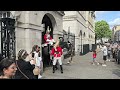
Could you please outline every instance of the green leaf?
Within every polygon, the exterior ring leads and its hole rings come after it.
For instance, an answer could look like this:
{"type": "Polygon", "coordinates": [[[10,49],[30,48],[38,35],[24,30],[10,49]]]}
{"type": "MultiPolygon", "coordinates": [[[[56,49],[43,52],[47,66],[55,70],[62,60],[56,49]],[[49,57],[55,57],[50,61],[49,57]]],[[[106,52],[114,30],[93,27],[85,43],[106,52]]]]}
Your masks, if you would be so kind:
{"type": "Polygon", "coordinates": [[[112,30],[111,32],[109,25],[106,21],[102,20],[95,23],[95,34],[97,39],[100,39],[105,37],[110,38],[111,38],[112,34],[112,30]]]}

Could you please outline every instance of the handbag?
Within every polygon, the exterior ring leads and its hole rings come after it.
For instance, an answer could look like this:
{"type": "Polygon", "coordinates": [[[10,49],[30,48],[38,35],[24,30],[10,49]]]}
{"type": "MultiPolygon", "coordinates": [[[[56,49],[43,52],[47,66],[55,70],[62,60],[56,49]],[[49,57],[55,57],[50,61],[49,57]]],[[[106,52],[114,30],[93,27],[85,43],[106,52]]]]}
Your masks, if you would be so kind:
{"type": "Polygon", "coordinates": [[[21,74],[27,79],[29,79],[29,77],[22,72],[17,63],[17,62],[16,60],[16,65],[21,74]]]}
{"type": "Polygon", "coordinates": [[[39,75],[40,73],[40,68],[36,66],[35,67],[33,70],[34,75],[39,75]]]}

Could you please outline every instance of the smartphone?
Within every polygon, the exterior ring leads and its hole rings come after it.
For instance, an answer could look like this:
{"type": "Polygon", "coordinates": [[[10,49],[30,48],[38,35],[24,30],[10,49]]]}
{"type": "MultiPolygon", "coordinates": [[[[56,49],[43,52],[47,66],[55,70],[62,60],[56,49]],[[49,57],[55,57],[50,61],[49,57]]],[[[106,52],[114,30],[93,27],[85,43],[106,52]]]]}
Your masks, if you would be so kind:
{"type": "Polygon", "coordinates": [[[38,52],[38,57],[40,57],[40,52],[38,52]]]}
{"type": "Polygon", "coordinates": [[[34,58],[34,54],[36,53],[32,53],[32,58],[34,58]]]}

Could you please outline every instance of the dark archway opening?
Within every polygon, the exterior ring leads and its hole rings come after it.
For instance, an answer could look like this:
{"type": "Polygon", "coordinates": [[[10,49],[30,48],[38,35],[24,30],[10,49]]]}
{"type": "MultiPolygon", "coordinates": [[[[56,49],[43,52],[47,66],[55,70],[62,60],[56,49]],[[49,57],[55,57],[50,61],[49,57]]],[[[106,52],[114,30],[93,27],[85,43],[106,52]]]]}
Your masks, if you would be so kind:
{"type": "MultiPolygon", "coordinates": [[[[46,33],[47,27],[50,26],[48,27],[52,29],[51,30],[50,34],[53,39],[53,28],[52,23],[50,19],[47,15],[44,15],[42,22],[42,24],[46,25],[45,26],[45,29],[42,33],[42,44],[44,44],[45,43],[44,36],[46,33]]],[[[50,60],[51,62],[50,57],[50,56],[48,48],[44,47],[42,47],[42,54],[43,62],[43,66],[44,68],[50,66],[50,60]]]]}
{"type": "MultiPolygon", "coordinates": [[[[44,15],[42,22],[42,24],[45,24],[45,29],[42,33],[42,38],[44,38],[44,36],[46,32],[48,25],[50,29],[51,27],[51,31],[50,34],[52,37],[53,39],[53,30],[52,23],[50,19],[47,15],[44,15]]],[[[45,42],[44,39],[42,40],[42,44],[45,42]]]]}

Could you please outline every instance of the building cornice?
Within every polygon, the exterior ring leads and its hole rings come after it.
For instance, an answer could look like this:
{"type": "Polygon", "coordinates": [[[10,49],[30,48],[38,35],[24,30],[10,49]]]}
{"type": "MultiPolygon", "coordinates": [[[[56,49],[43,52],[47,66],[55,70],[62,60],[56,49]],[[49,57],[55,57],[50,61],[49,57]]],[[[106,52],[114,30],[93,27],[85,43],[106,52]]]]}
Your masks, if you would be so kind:
{"type": "Polygon", "coordinates": [[[78,11],[76,11],[80,14],[78,15],[81,15],[84,20],[86,21],[86,18],[78,11]]]}
{"type": "Polygon", "coordinates": [[[64,16],[63,19],[64,20],[76,20],[77,16],[75,15],[66,15],[68,16],[64,16]]]}
{"type": "Polygon", "coordinates": [[[64,11],[55,11],[58,13],[63,16],[65,15],[64,11]]]}

